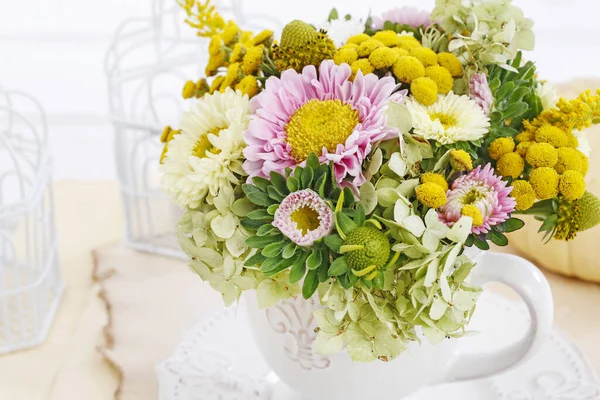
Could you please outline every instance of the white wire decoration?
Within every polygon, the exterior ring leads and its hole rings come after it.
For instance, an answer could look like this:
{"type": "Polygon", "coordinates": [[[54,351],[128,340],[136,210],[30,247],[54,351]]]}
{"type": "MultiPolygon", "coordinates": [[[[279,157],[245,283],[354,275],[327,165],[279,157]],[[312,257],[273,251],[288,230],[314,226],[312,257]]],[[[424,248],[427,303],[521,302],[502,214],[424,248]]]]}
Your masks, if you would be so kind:
{"type": "MultiPolygon", "coordinates": [[[[181,212],[160,190],[158,168],[162,145],[158,139],[164,126],[170,125],[176,128],[186,104],[180,94],[184,84],[188,80],[201,77],[207,60],[207,40],[196,36],[193,29],[184,24],[185,14],[174,0],[153,0],[151,17],[128,19],[119,26],[106,56],[105,67],[108,83],[109,109],[115,132],[114,146],[118,177],[125,214],[125,231],[124,242],[130,248],[169,256],[185,258],[175,240],[174,230],[181,212]]],[[[281,25],[277,20],[267,16],[243,14],[241,0],[222,0],[213,2],[225,18],[233,18],[243,29],[280,29],[281,25]]]]}
{"type": "Polygon", "coordinates": [[[37,345],[43,341],[51,324],[64,288],[57,261],[57,242],[54,218],[51,178],[51,162],[48,152],[46,121],[42,108],[32,97],[20,92],[3,91],[0,87],[0,354],[37,345]]]}

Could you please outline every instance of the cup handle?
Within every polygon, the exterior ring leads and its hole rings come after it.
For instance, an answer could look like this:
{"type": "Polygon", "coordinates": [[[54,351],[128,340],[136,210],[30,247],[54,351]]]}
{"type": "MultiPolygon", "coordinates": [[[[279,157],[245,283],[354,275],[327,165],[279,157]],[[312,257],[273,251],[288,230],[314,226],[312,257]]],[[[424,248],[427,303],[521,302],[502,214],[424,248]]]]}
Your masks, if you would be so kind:
{"type": "Polygon", "coordinates": [[[480,286],[486,283],[495,282],[505,284],[517,292],[524,301],[528,309],[531,319],[531,323],[525,336],[518,341],[499,351],[477,354],[460,354],[455,362],[450,366],[449,381],[458,381],[482,378],[497,374],[517,366],[536,354],[549,336],[552,328],[553,318],[553,301],[551,291],[547,280],[537,267],[530,262],[514,255],[486,252],[481,255],[473,271],[472,282],[480,286]]]}

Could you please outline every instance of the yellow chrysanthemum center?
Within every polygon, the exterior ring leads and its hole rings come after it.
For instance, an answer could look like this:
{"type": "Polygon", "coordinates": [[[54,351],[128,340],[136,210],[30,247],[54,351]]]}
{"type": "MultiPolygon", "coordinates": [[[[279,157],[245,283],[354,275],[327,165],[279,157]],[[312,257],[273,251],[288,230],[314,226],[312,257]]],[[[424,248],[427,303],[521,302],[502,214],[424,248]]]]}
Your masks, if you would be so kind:
{"type": "Polygon", "coordinates": [[[475,228],[476,227],[483,225],[484,219],[482,214],[478,207],[470,204],[466,205],[462,208],[461,213],[463,216],[467,216],[471,217],[473,221],[472,224],[475,228]]]}
{"type": "Polygon", "coordinates": [[[420,202],[428,207],[433,208],[439,208],[443,206],[447,203],[447,199],[446,192],[443,187],[436,183],[430,182],[426,182],[417,187],[416,192],[417,197],[420,202]]]}
{"type": "Polygon", "coordinates": [[[203,133],[197,141],[193,149],[193,155],[199,158],[204,158],[208,152],[215,154],[220,154],[220,149],[215,148],[208,138],[208,135],[211,134],[218,136],[220,132],[225,127],[216,127],[211,129],[205,133],[203,133]]]}
{"type": "Polygon", "coordinates": [[[292,149],[292,156],[299,162],[304,161],[310,153],[321,154],[324,147],[330,152],[335,152],[337,145],[344,144],[359,122],[358,112],[349,105],[343,103],[339,100],[324,100],[312,99],[299,108],[291,118],[286,127],[287,141],[292,149]]]}
{"type": "Polygon", "coordinates": [[[320,225],[319,216],[317,212],[312,208],[308,206],[304,206],[294,211],[291,215],[291,220],[296,223],[297,229],[301,231],[304,236],[310,231],[316,230],[320,225]]]}
{"type": "Polygon", "coordinates": [[[429,115],[432,122],[433,121],[437,120],[441,123],[444,128],[444,129],[448,129],[452,127],[456,126],[457,122],[458,122],[455,116],[449,114],[441,113],[433,113],[429,115]]]}
{"type": "Polygon", "coordinates": [[[511,193],[511,197],[515,198],[516,204],[516,210],[526,210],[532,207],[534,203],[536,198],[536,194],[533,188],[530,183],[524,180],[516,180],[512,182],[513,191],[512,189],[511,193]]]}
{"type": "Polygon", "coordinates": [[[453,169],[458,172],[471,171],[473,168],[473,163],[470,155],[466,151],[462,150],[452,150],[450,153],[450,163],[453,169]]]}

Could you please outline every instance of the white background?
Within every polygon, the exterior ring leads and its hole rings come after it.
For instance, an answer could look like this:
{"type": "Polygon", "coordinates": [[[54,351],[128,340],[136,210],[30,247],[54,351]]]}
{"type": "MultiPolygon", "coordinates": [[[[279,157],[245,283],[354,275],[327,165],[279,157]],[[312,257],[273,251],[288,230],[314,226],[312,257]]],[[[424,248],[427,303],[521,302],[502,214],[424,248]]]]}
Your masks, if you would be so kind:
{"type": "MultiPolygon", "coordinates": [[[[103,58],[116,28],[125,18],[150,15],[152,0],[0,0],[0,86],[27,91],[41,101],[49,117],[51,146],[54,153],[56,179],[101,179],[115,177],[112,146],[113,132],[108,120],[108,106],[103,68],[103,58]]],[[[526,57],[536,60],[542,77],[554,82],[568,80],[579,77],[600,77],[600,25],[597,20],[600,13],[600,0],[515,0],[516,4],[524,9],[526,16],[534,18],[537,41],[537,49],[526,57]]],[[[343,13],[349,12],[363,16],[370,11],[375,15],[389,8],[406,4],[430,10],[434,0],[362,0],[297,0],[291,1],[243,0],[245,10],[254,13],[267,13],[282,21],[298,18],[317,23],[326,17],[330,9],[335,6],[343,13]]]]}

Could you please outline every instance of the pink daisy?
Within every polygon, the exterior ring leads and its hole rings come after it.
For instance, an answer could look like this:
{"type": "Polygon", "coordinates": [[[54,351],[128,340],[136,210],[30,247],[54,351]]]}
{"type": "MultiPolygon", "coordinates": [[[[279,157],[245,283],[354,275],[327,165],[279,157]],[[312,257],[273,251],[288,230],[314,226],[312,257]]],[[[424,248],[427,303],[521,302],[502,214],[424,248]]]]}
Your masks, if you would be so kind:
{"type": "Polygon", "coordinates": [[[313,151],[319,158],[321,163],[333,163],[336,180],[343,186],[358,187],[365,182],[361,165],[376,142],[397,137],[397,131],[386,126],[387,119],[383,111],[396,85],[392,77],[380,78],[373,74],[364,75],[359,71],[352,82],[350,68],[347,64],[337,65],[330,59],[320,65],[318,73],[314,66],[306,66],[301,73],[291,70],[284,71],[279,78],[271,77],[267,80],[265,90],[251,100],[251,109],[254,114],[248,128],[243,135],[247,145],[243,153],[246,159],[243,167],[250,179],[254,176],[268,177],[272,170],[282,174],[287,167],[303,166],[309,154],[313,151]]]}
{"type": "Polygon", "coordinates": [[[476,102],[481,108],[487,116],[489,116],[491,108],[493,101],[493,96],[490,89],[487,79],[486,75],[483,73],[475,73],[472,77],[469,85],[470,93],[470,98],[476,102]]]}
{"type": "Polygon", "coordinates": [[[384,23],[388,21],[402,25],[408,25],[414,28],[424,26],[425,29],[432,25],[432,22],[430,17],[430,13],[413,7],[405,6],[404,7],[391,9],[385,12],[379,17],[373,17],[373,28],[377,30],[383,29],[384,23]]]}
{"type": "Polygon", "coordinates": [[[516,202],[510,195],[512,188],[498,176],[494,174],[494,169],[488,163],[483,169],[479,166],[468,174],[457,178],[452,184],[451,189],[447,192],[448,200],[447,204],[440,209],[440,219],[451,226],[461,218],[462,208],[467,205],[473,205],[477,207],[483,217],[483,223],[479,226],[473,226],[472,233],[477,234],[485,234],[494,226],[503,223],[509,218],[511,213],[515,210],[516,202]]]}

